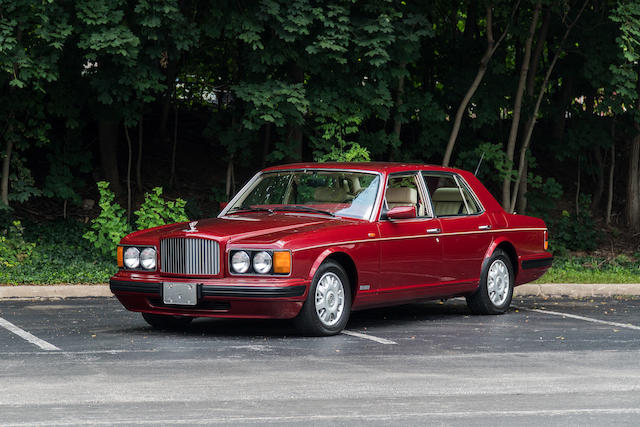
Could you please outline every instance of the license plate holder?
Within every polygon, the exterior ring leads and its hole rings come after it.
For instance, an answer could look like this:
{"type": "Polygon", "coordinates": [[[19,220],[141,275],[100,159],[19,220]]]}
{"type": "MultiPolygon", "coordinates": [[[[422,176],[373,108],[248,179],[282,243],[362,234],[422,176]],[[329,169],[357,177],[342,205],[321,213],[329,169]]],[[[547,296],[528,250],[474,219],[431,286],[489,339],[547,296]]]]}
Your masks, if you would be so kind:
{"type": "Polygon", "coordinates": [[[197,291],[197,284],[187,283],[163,282],[163,303],[169,305],[179,305],[194,306],[198,304],[197,291]]]}

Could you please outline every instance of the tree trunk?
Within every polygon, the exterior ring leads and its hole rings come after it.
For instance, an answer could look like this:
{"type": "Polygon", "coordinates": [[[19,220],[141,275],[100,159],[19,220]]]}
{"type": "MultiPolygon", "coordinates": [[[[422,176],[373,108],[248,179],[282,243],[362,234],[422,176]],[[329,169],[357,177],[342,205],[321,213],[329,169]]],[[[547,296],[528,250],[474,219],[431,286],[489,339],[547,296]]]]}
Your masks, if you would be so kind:
{"type": "Polygon", "coordinates": [[[399,111],[403,103],[404,85],[405,76],[404,75],[404,71],[406,71],[407,62],[403,62],[399,64],[401,69],[403,73],[398,79],[398,84],[396,96],[396,116],[394,119],[393,131],[396,136],[399,141],[400,139],[401,129],[402,123],[402,119],[400,111],[399,111]]]}
{"type": "Polygon", "coordinates": [[[629,165],[627,189],[627,225],[635,232],[640,231],[640,122],[637,117],[640,113],[640,66],[636,66],[636,71],[638,78],[636,82],[636,91],[638,96],[636,102],[636,119],[634,122],[634,128],[636,132],[635,136],[631,139],[631,147],[629,161],[629,165]]]}
{"type": "Polygon", "coordinates": [[[537,70],[541,59],[549,29],[551,17],[551,7],[546,12],[542,22],[542,24],[536,43],[535,49],[532,56],[531,67],[527,77],[526,92],[532,98],[535,90],[535,79],[537,74],[537,70]]]}
{"type": "Polygon", "coordinates": [[[468,44],[472,39],[477,32],[478,2],[474,1],[470,3],[466,13],[467,17],[463,34],[463,37],[468,44]]]}
{"type": "Polygon", "coordinates": [[[609,225],[611,221],[612,205],[613,200],[614,182],[615,158],[615,118],[612,123],[612,128],[611,132],[612,136],[611,155],[611,163],[609,173],[608,193],[608,197],[606,211],[606,224],[609,225]]]}
{"type": "Polygon", "coordinates": [[[605,162],[600,147],[594,147],[594,157],[596,165],[596,181],[595,192],[594,190],[591,206],[591,212],[601,212],[601,207],[602,197],[604,193],[605,181],[605,162]]]}
{"type": "Polygon", "coordinates": [[[169,59],[167,66],[167,89],[162,97],[161,106],[160,123],[158,127],[158,131],[156,137],[156,141],[161,140],[165,140],[169,115],[171,108],[171,103],[175,89],[176,69],[176,60],[169,59]]]}
{"type": "Polygon", "coordinates": [[[638,133],[632,138],[630,145],[631,145],[629,155],[629,166],[627,184],[627,224],[631,230],[635,232],[640,231],[640,164],[640,129],[637,129],[638,133]]]}
{"type": "Polygon", "coordinates": [[[578,157],[577,179],[575,198],[575,207],[576,215],[577,217],[580,213],[580,207],[579,198],[580,194],[581,178],[581,164],[580,157],[578,157]]]}
{"type": "MultiPolygon", "coordinates": [[[[570,105],[573,96],[574,77],[570,74],[563,77],[562,84],[562,88],[559,105],[562,107],[555,119],[552,132],[553,139],[560,142],[563,138],[565,130],[567,116],[566,107],[570,105]]],[[[591,99],[588,96],[587,99],[591,99]]]]}
{"type": "Polygon", "coordinates": [[[170,187],[173,187],[175,179],[176,159],[177,142],[178,128],[178,109],[177,104],[174,107],[174,126],[173,139],[171,159],[170,177],[169,184],[170,187]]]}
{"type": "MultiPolygon", "coordinates": [[[[541,60],[548,32],[551,15],[551,10],[547,8],[542,24],[530,62],[530,68],[528,72],[525,94],[529,98],[533,100],[535,88],[535,81],[539,64],[541,60]]],[[[528,161],[525,161],[523,174],[519,186],[519,190],[517,193],[517,211],[521,214],[526,214],[527,203],[526,194],[528,190],[528,161]]],[[[533,119],[529,116],[528,123],[533,119]]]]}
{"type": "MultiPolygon", "coordinates": [[[[303,135],[302,126],[298,124],[291,124],[289,132],[289,140],[288,142],[292,144],[292,160],[301,162],[303,153],[303,135]]],[[[304,70],[296,64],[293,64],[290,71],[291,78],[294,83],[304,83],[304,70]]]]}
{"type": "Polygon", "coordinates": [[[141,167],[142,163],[143,141],[143,114],[141,114],[138,125],[138,151],[136,167],[136,183],[138,191],[142,192],[142,188],[141,167]]]}
{"type": "Polygon", "coordinates": [[[517,212],[524,215],[526,212],[527,204],[527,200],[526,195],[528,191],[528,162],[526,162],[524,166],[524,170],[523,177],[520,183],[520,189],[518,195],[517,212]]]}
{"type": "Polygon", "coordinates": [[[271,123],[267,123],[264,127],[263,146],[262,164],[262,168],[265,168],[266,166],[267,161],[267,157],[270,151],[271,139],[271,127],[272,127],[271,123]]]}
{"type": "Polygon", "coordinates": [[[541,0],[537,0],[534,12],[525,45],[525,51],[520,72],[520,76],[514,102],[514,107],[512,121],[506,151],[508,164],[507,175],[503,180],[502,203],[503,207],[511,212],[513,211],[510,191],[511,185],[511,179],[512,163],[514,158],[515,148],[521,113],[523,96],[528,73],[531,54],[531,48],[541,7],[541,0]]]}
{"type": "Polygon", "coordinates": [[[479,68],[473,81],[462,100],[457,109],[452,128],[443,159],[443,166],[449,166],[456,141],[459,134],[462,119],[469,103],[482,81],[487,69],[490,60],[500,43],[507,33],[514,15],[518,8],[520,0],[514,6],[511,18],[504,31],[499,38],[497,42],[494,42],[492,27],[492,11],[491,7],[487,7],[486,16],[487,27],[486,31],[487,43],[487,48],[480,62],[479,68]]]}
{"type": "Polygon", "coordinates": [[[6,142],[5,155],[3,162],[1,182],[1,200],[4,205],[9,206],[8,196],[9,192],[9,175],[10,167],[13,145],[12,125],[10,123],[9,129],[5,135],[6,142]]]}
{"type": "Polygon", "coordinates": [[[131,220],[131,210],[132,205],[131,188],[131,179],[132,157],[132,145],[128,130],[128,128],[125,123],[124,130],[127,143],[128,151],[127,174],[126,180],[127,188],[127,221],[130,222],[131,220]]]}
{"type": "Polygon", "coordinates": [[[235,176],[234,171],[233,156],[231,156],[228,161],[226,175],[226,185],[225,189],[227,201],[230,201],[235,192],[235,176]]]}
{"type": "Polygon", "coordinates": [[[99,141],[101,160],[101,165],[104,177],[110,184],[111,189],[116,195],[120,195],[122,191],[120,183],[117,159],[118,131],[118,122],[110,120],[101,119],[98,124],[99,141]]]}
{"type": "Polygon", "coordinates": [[[510,195],[511,203],[508,207],[508,211],[512,212],[515,208],[516,197],[519,189],[519,185],[523,175],[526,160],[526,156],[531,140],[532,135],[536,122],[536,118],[551,75],[559,57],[563,50],[563,46],[572,28],[580,18],[590,0],[585,0],[576,17],[567,28],[565,32],[558,48],[548,68],[539,91],[535,105],[531,116],[526,126],[525,136],[523,142],[520,152],[519,166],[516,181],[514,185],[514,194],[510,195]]]}

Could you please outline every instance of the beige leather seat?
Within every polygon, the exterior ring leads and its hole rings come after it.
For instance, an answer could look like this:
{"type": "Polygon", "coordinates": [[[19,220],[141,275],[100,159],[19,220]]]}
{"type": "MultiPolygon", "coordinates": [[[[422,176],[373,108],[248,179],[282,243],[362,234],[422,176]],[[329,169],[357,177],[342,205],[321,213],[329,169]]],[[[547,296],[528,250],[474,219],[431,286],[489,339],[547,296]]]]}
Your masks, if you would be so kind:
{"type": "Polygon", "coordinates": [[[418,204],[418,194],[416,189],[408,187],[400,187],[396,188],[387,188],[386,193],[386,198],[388,209],[400,206],[412,206],[417,209],[416,211],[418,216],[424,216],[424,207],[418,204]]]}
{"type": "Polygon", "coordinates": [[[317,187],[314,192],[314,201],[319,202],[340,203],[345,201],[348,197],[347,192],[343,188],[325,187],[317,187]]]}
{"type": "Polygon", "coordinates": [[[459,188],[442,187],[437,189],[436,189],[432,196],[432,203],[433,201],[436,216],[457,215],[464,212],[463,207],[464,203],[459,188]]]}

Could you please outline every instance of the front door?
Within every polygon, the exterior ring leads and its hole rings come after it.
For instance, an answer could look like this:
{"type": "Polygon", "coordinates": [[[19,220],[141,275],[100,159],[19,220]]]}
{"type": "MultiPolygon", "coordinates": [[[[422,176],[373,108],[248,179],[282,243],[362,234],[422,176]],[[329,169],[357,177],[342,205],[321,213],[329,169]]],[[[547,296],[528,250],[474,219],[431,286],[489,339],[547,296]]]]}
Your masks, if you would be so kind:
{"type": "Polygon", "coordinates": [[[380,241],[380,278],[378,292],[386,301],[410,300],[428,296],[430,287],[437,286],[440,282],[442,255],[442,248],[439,236],[441,229],[440,221],[434,218],[422,188],[419,184],[420,177],[416,174],[393,174],[389,178],[385,195],[385,208],[378,226],[380,241]],[[415,218],[392,220],[384,218],[384,211],[399,206],[415,206],[417,216],[415,218]]]}

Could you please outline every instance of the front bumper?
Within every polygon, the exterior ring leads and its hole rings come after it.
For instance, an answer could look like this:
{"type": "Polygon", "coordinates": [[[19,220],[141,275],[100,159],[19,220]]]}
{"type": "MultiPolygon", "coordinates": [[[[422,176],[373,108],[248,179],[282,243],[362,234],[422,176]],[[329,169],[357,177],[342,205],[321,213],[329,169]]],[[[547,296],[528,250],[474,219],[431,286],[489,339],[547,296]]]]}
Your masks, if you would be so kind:
{"type": "Polygon", "coordinates": [[[171,315],[182,315],[198,317],[255,318],[289,319],[297,316],[304,303],[310,282],[305,280],[286,278],[255,279],[251,278],[201,279],[176,278],[155,276],[142,278],[137,275],[132,277],[121,273],[110,279],[110,288],[112,292],[127,309],[132,311],[171,315]],[[164,305],[162,293],[163,282],[197,283],[198,303],[194,306],[164,305]]]}

